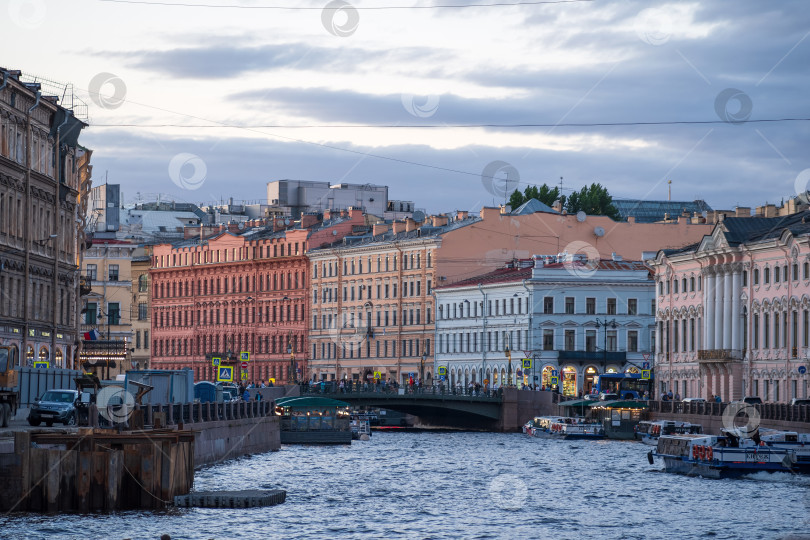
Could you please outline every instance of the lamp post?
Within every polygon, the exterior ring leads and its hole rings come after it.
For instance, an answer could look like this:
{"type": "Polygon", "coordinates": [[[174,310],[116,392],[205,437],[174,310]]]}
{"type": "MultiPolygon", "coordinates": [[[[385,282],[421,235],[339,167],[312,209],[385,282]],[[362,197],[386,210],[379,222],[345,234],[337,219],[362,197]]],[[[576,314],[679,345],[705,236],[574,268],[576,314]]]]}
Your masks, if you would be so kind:
{"type": "Polygon", "coordinates": [[[489,344],[487,340],[487,296],[482,287],[482,284],[478,283],[478,287],[483,297],[482,308],[483,327],[482,340],[482,361],[481,384],[486,386],[488,383],[486,376],[486,355],[489,344]]]}
{"type": "Polygon", "coordinates": [[[289,380],[296,384],[297,384],[297,378],[296,367],[295,362],[294,349],[292,345],[292,331],[290,330],[288,334],[288,342],[287,351],[290,355],[290,375],[289,380]]]}
{"type": "Polygon", "coordinates": [[[421,357],[420,370],[420,381],[423,386],[424,386],[424,365],[426,361],[427,357],[427,353],[423,353],[421,357]]]}
{"type": "Polygon", "coordinates": [[[511,332],[507,332],[505,336],[506,340],[504,352],[507,359],[508,364],[507,375],[507,387],[512,386],[512,370],[511,351],[510,347],[511,343],[511,332]]]}
{"type": "Polygon", "coordinates": [[[606,370],[607,358],[607,331],[608,327],[613,329],[617,328],[617,324],[615,318],[610,321],[606,320],[608,319],[601,320],[597,317],[596,322],[597,329],[601,327],[605,327],[604,336],[603,359],[603,372],[607,371],[606,370]]]}

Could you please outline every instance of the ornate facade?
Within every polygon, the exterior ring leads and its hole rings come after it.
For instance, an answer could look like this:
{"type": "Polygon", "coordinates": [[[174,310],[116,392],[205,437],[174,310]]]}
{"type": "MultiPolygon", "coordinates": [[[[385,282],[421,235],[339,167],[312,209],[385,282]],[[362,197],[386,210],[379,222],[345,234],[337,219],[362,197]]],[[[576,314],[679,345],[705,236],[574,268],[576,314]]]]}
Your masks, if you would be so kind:
{"type": "Polygon", "coordinates": [[[709,397],[719,395],[725,401],[738,399],[747,395],[760,396],[764,401],[783,402],[808,395],[807,369],[810,333],[810,225],[804,223],[810,216],[808,211],[787,216],[768,218],[724,218],[700,243],[681,250],[659,252],[653,264],[656,272],[658,333],[661,337],[656,352],[656,375],[662,391],[670,389],[684,397],[709,397]]]}
{"type": "Polygon", "coordinates": [[[89,163],[91,152],[78,145],[79,132],[87,126],[58,104],[58,98],[42,95],[40,85],[21,81],[21,72],[0,69],[0,241],[0,343],[17,346],[23,364],[31,364],[36,360],[49,362],[49,366],[72,367],[78,341],[77,330],[80,245],[81,194],[89,184],[91,169],[89,163]]]}

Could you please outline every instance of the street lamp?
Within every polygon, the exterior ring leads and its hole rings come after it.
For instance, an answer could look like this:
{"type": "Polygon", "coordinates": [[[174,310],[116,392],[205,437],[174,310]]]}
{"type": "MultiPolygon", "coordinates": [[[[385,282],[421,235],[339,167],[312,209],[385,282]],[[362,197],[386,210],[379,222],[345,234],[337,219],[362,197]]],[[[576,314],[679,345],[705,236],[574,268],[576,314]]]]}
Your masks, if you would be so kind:
{"type": "Polygon", "coordinates": [[[608,319],[600,320],[598,317],[596,320],[596,326],[598,330],[601,326],[605,328],[604,334],[603,361],[603,372],[606,372],[607,356],[607,331],[608,327],[613,329],[617,328],[617,324],[615,318],[610,321],[606,320],[608,319]]]}
{"type": "Polygon", "coordinates": [[[288,334],[288,342],[287,351],[290,355],[290,375],[289,379],[295,384],[297,384],[297,375],[295,361],[294,352],[292,344],[292,331],[290,330],[288,334]]]}
{"type": "Polygon", "coordinates": [[[510,345],[511,337],[511,332],[507,332],[505,336],[505,347],[504,351],[508,362],[508,367],[507,382],[506,386],[512,386],[512,366],[510,345]]]}
{"type": "Polygon", "coordinates": [[[420,370],[420,381],[423,386],[424,384],[424,365],[426,361],[427,357],[427,353],[423,353],[421,357],[420,370]]]}

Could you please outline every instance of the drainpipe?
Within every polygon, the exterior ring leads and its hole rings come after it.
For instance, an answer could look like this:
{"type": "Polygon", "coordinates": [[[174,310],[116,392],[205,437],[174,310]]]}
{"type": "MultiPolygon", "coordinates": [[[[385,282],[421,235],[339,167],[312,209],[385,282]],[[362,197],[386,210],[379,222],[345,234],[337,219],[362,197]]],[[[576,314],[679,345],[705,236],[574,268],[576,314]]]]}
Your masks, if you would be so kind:
{"type": "MultiPolygon", "coordinates": [[[[57,329],[57,317],[59,282],[58,277],[60,250],[60,242],[61,238],[57,236],[54,240],[53,253],[54,263],[52,316],[53,324],[51,339],[51,359],[53,364],[55,360],[56,351],[57,329]]],[[[67,123],[72,114],[70,111],[66,110],[66,115],[65,119],[57,129],[56,145],[57,157],[57,166],[55,192],[55,206],[53,214],[53,230],[58,235],[58,223],[60,212],[59,192],[62,181],[61,164],[60,134],[61,130],[67,123]]],[[[63,352],[63,363],[66,359],[66,352],[63,352]]]]}
{"type": "MultiPolygon", "coordinates": [[[[531,353],[532,362],[534,362],[534,353],[533,330],[532,324],[533,306],[532,292],[527,284],[530,279],[525,279],[521,281],[523,286],[526,289],[528,298],[532,299],[528,304],[528,333],[527,338],[529,349],[531,353]]],[[[530,372],[534,375],[535,371],[535,367],[532,363],[532,368],[530,372]]],[[[529,384],[533,384],[533,380],[531,380],[529,384]]]]}
{"type": "MultiPolygon", "coordinates": [[[[25,273],[23,293],[23,311],[24,323],[22,345],[20,360],[22,366],[22,359],[27,357],[29,330],[29,307],[30,255],[32,244],[30,220],[24,218],[23,222],[25,245],[25,273]]],[[[25,212],[29,212],[30,208],[30,195],[32,155],[32,136],[31,117],[33,110],[39,106],[41,98],[41,93],[37,90],[35,103],[27,110],[26,119],[26,144],[27,148],[26,157],[26,168],[25,183],[24,206],[25,212]]],[[[7,84],[7,72],[4,72],[4,76],[3,89],[7,84]]]]}

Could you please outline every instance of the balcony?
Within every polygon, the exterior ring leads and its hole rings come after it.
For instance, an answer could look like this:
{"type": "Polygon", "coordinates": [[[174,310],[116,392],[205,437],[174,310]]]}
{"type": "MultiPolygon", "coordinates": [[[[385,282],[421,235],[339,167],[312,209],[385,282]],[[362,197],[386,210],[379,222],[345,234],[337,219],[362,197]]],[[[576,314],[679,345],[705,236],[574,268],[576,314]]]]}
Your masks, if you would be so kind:
{"type": "Polygon", "coordinates": [[[698,350],[697,358],[699,363],[718,363],[732,361],[740,358],[740,353],[729,349],[711,349],[709,350],[698,350]]]}

